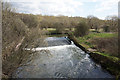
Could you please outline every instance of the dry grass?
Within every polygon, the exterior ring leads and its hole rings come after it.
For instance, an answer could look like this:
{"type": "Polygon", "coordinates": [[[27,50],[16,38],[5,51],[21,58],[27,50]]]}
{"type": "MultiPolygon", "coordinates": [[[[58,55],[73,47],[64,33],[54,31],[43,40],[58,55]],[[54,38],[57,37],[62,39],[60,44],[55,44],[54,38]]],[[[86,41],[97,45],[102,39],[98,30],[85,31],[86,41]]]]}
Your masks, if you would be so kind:
{"type": "Polygon", "coordinates": [[[116,37],[112,37],[110,38],[97,38],[93,40],[92,39],[92,44],[94,44],[98,51],[105,53],[107,53],[113,56],[118,56],[118,38],[116,37]]]}

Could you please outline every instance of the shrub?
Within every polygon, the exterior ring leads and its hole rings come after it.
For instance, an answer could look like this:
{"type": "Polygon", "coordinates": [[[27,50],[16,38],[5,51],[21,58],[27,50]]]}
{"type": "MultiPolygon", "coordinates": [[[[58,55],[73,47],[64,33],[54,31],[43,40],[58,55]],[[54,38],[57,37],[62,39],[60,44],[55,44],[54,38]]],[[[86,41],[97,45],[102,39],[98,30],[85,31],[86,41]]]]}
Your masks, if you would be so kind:
{"type": "Polygon", "coordinates": [[[23,48],[28,47],[26,48],[30,47],[28,48],[33,48],[39,45],[39,48],[41,46],[45,46],[46,44],[44,42],[44,37],[40,28],[39,27],[35,27],[37,28],[30,29],[26,35],[25,34],[25,38],[22,45],[23,48]],[[39,40],[38,41],[38,39],[39,39],[39,40]]]}
{"type": "Polygon", "coordinates": [[[30,14],[19,14],[20,19],[21,19],[25,24],[26,25],[30,28],[34,28],[38,26],[38,20],[37,16],[30,14]]]}
{"type": "Polygon", "coordinates": [[[36,40],[36,39],[41,38],[42,33],[40,29],[37,25],[38,25],[37,20],[37,19],[34,15],[22,14],[17,13],[6,10],[2,9],[2,14],[3,12],[2,17],[2,66],[3,64],[2,69],[3,74],[10,76],[11,76],[11,74],[16,68],[20,66],[20,63],[21,65],[23,61],[24,63],[26,58],[27,60],[28,55],[34,53],[31,51],[26,51],[23,49],[27,46],[28,48],[30,46],[34,47],[39,44],[39,45],[44,44],[43,41],[43,39],[40,39],[38,43],[36,40]],[[22,17],[20,16],[21,14],[22,16],[22,17]],[[28,17],[23,17],[26,16],[28,17]]]}
{"type": "Polygon", "coordinates": [[[92,44],[96,45],[97,50],[101,52],[107,53],[113,56],[118,56],[118,38],[117,37],[114,37],[110,38],[97,38],[92,41],[92,44]]]}
{"type": "Polygon", "coordinates": [[[6,52],[2,54],[4,54],[3,57],[5,54],[9,55],[7,54],[11,54],[11,50],[13,49],[20,39],[22,39],[22,37],[26,34],[27,30],[27,26],[24,24],[22,20],[17,17],[15,16],[17,15],[11,15],[14,13],[10,12],[7,12],[7,14],[3,12],[2,19],[2,42],[3,48],[2,46],[3,51],[4,51],[6,52]]]}
{"type": "Polygon", "coordinates": [[[106,25],[105,24],[103,28],[104,32],[110,32],[110,27],[106,25]]]}
{"type": "Polygon", "coordinates": [[[88,34],[89,30],[88,26],[85,22],[81,22],[76,26],[75,33],[76,38],[77,37],[81,36],[81,37],[88,34]]]}
{"type": "Polygon", "coordinates": [[[26,33],[27,31],[27,27],[23,22],[22,20],[17,17],[17,15],[12,12],[4,11],[3,10],[2,19],[2,60],[3,64],[2,62],[3,68],[2,66],[3,74],[10,75],[13,70],[15,70],[15,67],[17,67],[19,63],[21,60],[20,61],[20,56],[16,56],[14,55],[20,55],[21,55],[22,51],[21,50],[21,54],[19,50],[18,54],[16,54],[15,47],[16,49],[16,47],[20,42],[23,37],[26,33]],[[15,57],[13,59],[13,56],[15,56],[15,57]],[[19,57],[19,61],[18,59],[19,57]]]}
{"type": "Polygon", "coordinates": [[[64,33],[64,27],[62,23],[60,23],[56,22],[54,25],[56,29],[56,31],[54,32],[59,33],[64,33]]]}

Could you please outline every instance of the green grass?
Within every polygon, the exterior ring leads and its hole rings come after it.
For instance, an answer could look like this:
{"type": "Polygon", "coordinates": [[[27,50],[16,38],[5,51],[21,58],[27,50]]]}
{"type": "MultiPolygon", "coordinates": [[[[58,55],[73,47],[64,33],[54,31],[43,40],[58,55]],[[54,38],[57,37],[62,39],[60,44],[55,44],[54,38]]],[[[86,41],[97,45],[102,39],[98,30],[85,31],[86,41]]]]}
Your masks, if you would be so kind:
{"type": "MultiPolygon", "coordinates": [[[[112,66],[112,63],[111,66],[107,66],[107,69],[111,71],[112,73],[116,74],[115,77],[116,75],[116,80],[118,80],[118,79],[120,76],[120,71],[117,67],[117,70],[116,67],[112,66]]],[[[94,52],[101,55],[107,57],[107,59],[109,59],[113,61],[115,63],[119,63],[120,64],[119,62],[120,60],[119,58],[112,56],[110,56],[110,55],[106,53],[94,52]]]]}
{"type": "Polygon", "coordinates": [[[120,59],[116,57],[112,56],[107,53],[95,52],[95,53],[105,56],[115,62],[118,61],[120,61],[120,59]]]}
{"type": "MultiPolygon", "coordinates": [[[[55,28],[48,28],[45,30],[51,31],[55,31],[57,29],[55,28]]],[[[65,28],[65,30],[69,30],[69,28],[65,28]]],[[[76,30],[74,29],[76,28],[72,28],[72,31],[76,30]]]]}
{"type": "MultiPolygon", "coordinates": [[[[79,41],[79,45],[80,44],[87,49],[90,48],[92,48],[96,45],[93,45],[90,41],[96,38],[108,38],[118,36],[118,34],[116,33],[91,33],[83,37],[75,38],[79,41]]],[[[112,56],[107,53],[102,53],[97,51],[94,53],[97,53],[101,55],[105,56],[113,60],[114,61],[120,60],[119,59],[119,58],[112,56]]]]}
{"type": "Polygon", "coordinates": [[[90,42],[90,40],[92,40],[96,38],[106,38],[118,36],[118,34],[116,33],[89,33],[89,34],[83,37],[78,37],[77,39],[81,45],[83,45],[85,48],[87,45],[87,48],[91,48],[95,45],[92,45],[90,42]],[[90,47],[88,47],[88,46],[89,46],[90,47]]]}
{"type": "Polygon", "coordinates": [[[55,31],[57,29],[53,28],[47,28],[48,31],[55,31]]]}
{"type": "Polygon", "coordinates": [[[83,38],[87,40],[87,39],[98,38],[105,38],[117,36],[117,33],[91,33],[83,37],[79,37],[82,38],[83,38]]]}
{"type": "MultiPolygon", "coordinates": [[[[95,51],[94,53],[101,55],[106,57],[106,59],[109,59],[115,63],[118,63],[120,64],[119,62],[120,60],[118,57],[116,57],[112,56],[107,53],[103,53],[95,51]]],[[[116,69],[114,67],[108,66],[109,69],[114,71],[115,73],[116,69]]],[[[120,71],[119,73],[120,70],[117,70],[117,71],[119,74],[120,76],[120,71]]],[[[111,63],[111,65],[112,65],[112,64],[111,63]]]]}
{"type": "MultiPolygon", "coordinates": [[[[79,41],[79,44],[81,44],[83,47],[85,47],[87,50],[88,48],[92,48],[96,46],[94,45],[89,41],[94,40],[95,38],[110,38],[110,37],[115,37],[115,36],[118,36],[118,34],[117,33],[91,33],[83,37],[76,38],[79,41]]],[[[113,56],[108,53],[103,53],[98,51],[94,51],[94,53],[98,54],[106,57],[106,59],[109,59],[115,63],[118,63],[120,61],[120,58],[113,56]]],[[[109,66],[107,65],[107,70],[111,71],[113,73],[116,74],[115,76],[116,76],[116,79],[119,77],[120,77],[120,72],[119,72],[120,70],[116,69],[116,67],[113,66],[109,66]]],[[[106,64],[107,64],[107,63],[106,64]]],[[[112,65],[112,64],[111,64],[112,65]]]]}
{"type": "MultiPolygon", "coordinates": [[[[75,38],[79,41],[79,45],[80,44],[87,49],[92,48],[94,48],[96,46],[94,45],[90,42],[96,38],[108,38],[118,36],[118,34],[116,33],[91,33],[83,37],[75,38]]],[[[104,56],[106,56],[114,60],[117,59],[115,60],[119,59],[119,58],[112,56],[111,56],[107,53],[103,53],[96,51],[98,52],[94,52],[100,54],[104,56]]]]}
{"type": "MultiPolygon", "coordinates": [[[[83,37],[81,37],[75,38],[79,41],[79,45],[80,44],[87,49],[90,48],[92,48],[96,46],[94,45],[90,42],[96,38],[109,38],[114,37],[119,35],[116,33],[91,33],[83,37]]],[[[97,51],[92,51],[92,52],[106,57],[106,59],[109,59],[115,63],[119,63],[120,59],[120,58],[113,56],[108,53],[104,53],[97,51]]],[[[119,76],[120,78],[120,70],[116,69],[116,67],[108,65],[107,64],[106,62],[107,67],[107,71],[108,70],[115,74],[117,80],[118,78],[119,76]]],[[[95,57],[95,56],[94,55],[94,57],[95,57]]],[[[112,64],[111,63],[111,65],[112,65],[112,64]]]]}

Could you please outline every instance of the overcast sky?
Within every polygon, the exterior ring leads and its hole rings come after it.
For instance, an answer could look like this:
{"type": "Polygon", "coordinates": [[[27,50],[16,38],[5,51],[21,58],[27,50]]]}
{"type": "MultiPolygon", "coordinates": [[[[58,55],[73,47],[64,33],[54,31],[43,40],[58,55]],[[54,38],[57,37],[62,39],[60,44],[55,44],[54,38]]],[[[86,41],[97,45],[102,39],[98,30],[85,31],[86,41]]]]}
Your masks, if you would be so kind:
{"type": "Polygon", "coordinates": [[[101,19],[105,19],[106,16],[111,15],[118,15],[118,1],[120,0],[6,0],[11,2],[12,2],[12,3],[17,10],[17,12],[26,13],[38,14],[47,15],[56,15],[54,16],[59,15],[72,16],[76,16],[87,17],[89,15],[93,15],[101,19]]]}

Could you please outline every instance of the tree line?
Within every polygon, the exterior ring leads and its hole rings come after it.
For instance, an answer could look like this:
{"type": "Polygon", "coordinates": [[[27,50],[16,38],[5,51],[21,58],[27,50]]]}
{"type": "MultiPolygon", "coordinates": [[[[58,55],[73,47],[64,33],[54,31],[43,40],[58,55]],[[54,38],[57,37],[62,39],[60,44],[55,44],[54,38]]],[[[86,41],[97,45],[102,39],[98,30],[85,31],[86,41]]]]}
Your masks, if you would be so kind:
{"type": "MultiPolygon", "coordinates": [[[[12,59],[14,59],[15,58],[16,62],[17,60],[19,61],[24,60],[20,57],[26,56],[25,55],[22,49],[28,47],[35,47],[37,44],[37,39],[43,37],[44,34],[46,34],[45,30],[49,29],[47,28],[52,28],[56,30],[54,31],[58,33],[75,32],[73,33],[77,36],[83,36],[89,33],[89,29],[95,29],[98,33],[100,29],[103,29],[103,32],[117,32],[118,30],[117,25],[118,27],[118,17],[116,16],[107,16],[105,20],[102,20],[96,17],[91,15],[86,18],[80,17],[70,17],[61,15],[59,16],[48,16],[28,14],[21,13],[17,13],[11,4],[7,3],[2,3],[2,45],[3,63],[4,69],[2,70],[9,70],[5,68],[10,68],[10,65],[8,65],[14,62],[11,62],[15,60],[9,61],[12,59]],[[17,51],[19,52],[14,51],[16,50],[16,46],[22,41],[23,39],[23,41],[19,50],[17,51]],[[16,56],[14,55],[14,58],[13,57],[13,53],[14,54],[16,54],[16,56]],[[9,67],[4,67],[7,66],[9,67]]],[[[44,44],[43,40],[39,39],[42,40],[38,42],[40,42],[40,45],[44,44]]],[[[11,68],[12,67],[14,67],[14,64],[12,64],[11,68]]],[[[4,72],[7,74],[9,72],[3,71],[4,72]]],[[[20,63],[22,62],[18,62],[16,63],[20,63]]]]}

